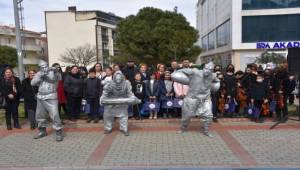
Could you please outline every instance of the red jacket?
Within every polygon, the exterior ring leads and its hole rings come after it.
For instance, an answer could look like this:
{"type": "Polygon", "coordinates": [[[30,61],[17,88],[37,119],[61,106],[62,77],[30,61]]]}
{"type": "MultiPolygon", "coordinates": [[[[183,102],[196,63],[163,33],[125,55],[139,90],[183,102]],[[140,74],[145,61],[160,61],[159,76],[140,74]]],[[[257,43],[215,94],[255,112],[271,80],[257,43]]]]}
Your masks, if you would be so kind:
{"type": "Polygon", "coordinates": [[[58,103],[61,104],[65,104],[66,102],[66,98],[64,88],[63,82],[61,79],[58,83],[57,91],[58,97],[58,103]]]}

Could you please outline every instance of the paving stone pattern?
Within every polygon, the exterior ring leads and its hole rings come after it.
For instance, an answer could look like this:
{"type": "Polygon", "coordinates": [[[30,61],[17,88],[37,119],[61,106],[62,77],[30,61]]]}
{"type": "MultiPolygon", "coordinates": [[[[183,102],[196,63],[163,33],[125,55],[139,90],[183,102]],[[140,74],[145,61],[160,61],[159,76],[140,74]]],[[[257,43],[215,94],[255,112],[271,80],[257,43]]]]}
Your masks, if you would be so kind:
{"type": "Polygon", "coordinates": [[[260,165],[296,165],[300,166],[300,131],[298,130],[246,130],[241,131],[232,131],[230,132],[237,140],[256,160],[260,165]]]}
{"type": "Polygon", "coordinates": [[[102,133],[94,133],[87,132],[83,133],[74,132],[70,133],[67,133],[67,136],[63,142],[57,143],[54,138],[54,135],[50,135],[44,138],[37,140],[32,139],[34,133],[13,134],[0,140],[0,166],[42,166],[46,167],[61,166],[84,166],[88,158],[98,145],[103,137],[102,133]]]}
{"type": "Polygon", "coordinates": [[[102,166],[141,166],[154,165],[158,166],[171,165],[199,165],[203,164],[207,165],[214,164],[236,164],[240,164],[240,162],[220,137],[214,132],[215,138],[212,139],[205,136],[198,132],[189,132],[182,134],[178,134],[175,132],[132,132],[129,138],[119,134],[115,139],[110,149],[102,162],[102,166]]]}

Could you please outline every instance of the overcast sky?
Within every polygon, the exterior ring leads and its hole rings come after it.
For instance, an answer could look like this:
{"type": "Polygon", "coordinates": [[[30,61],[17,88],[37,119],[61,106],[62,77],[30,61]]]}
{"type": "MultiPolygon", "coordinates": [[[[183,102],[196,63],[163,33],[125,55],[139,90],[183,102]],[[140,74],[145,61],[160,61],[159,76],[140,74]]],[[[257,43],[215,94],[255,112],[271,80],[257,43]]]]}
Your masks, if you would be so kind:
{"type": "MultiPolygon", "coordinates": [[[[45,31],[44,16],[44,11],[59,10],[66,10],[68,6],[77,6],[77,10],[100,10],[106,12],[112,12],[119,16],[124,17],[132,14],[136,14],[140,8],[149,6],[159,8],[165,10],[173,10],[176,5],[178,8],[178,12],[182,13],[187,19],[191,24],[192,26],[196,27],[196,6],[197,0],[23,0],[24,11],[25,17],[25,28],[30,30],[37,31],[45,31]]],[[[0,0],[0,25],[6,24],[5,25],[14,24],[13,0],[0,0]]]]}

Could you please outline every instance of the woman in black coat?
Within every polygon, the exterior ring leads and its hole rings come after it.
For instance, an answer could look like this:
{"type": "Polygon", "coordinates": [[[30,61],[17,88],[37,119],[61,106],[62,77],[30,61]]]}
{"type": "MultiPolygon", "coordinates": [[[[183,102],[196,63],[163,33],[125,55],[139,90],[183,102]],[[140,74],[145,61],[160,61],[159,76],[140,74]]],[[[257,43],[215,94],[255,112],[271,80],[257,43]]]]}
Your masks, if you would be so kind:
{"type": "MultiPolygon", "coordinates": [[[[159,102],[160,90],[160,84],[158,80],[156,78],[155,73],[152,73],[150,77],[150,79],[151,80],[147,81],[146,86],[146,100],[152,102],[159,102]]],[[[157,112],[150,112],[149,120],[150,119],[157,119],[157,112]]]]}
{"type": "MultiPolygon", "coordinates": [[[[250,88],[250,95],[251,103],[257,108],[261,111],[262,111],[262,107],[263,103],[267,103],[268,102],[267,97],[268,99],[268,86],[264,80],[262,75],[257,75],[256,81],[257,82],[253,83],[251,90],[250,88]]],[[[262,123],[263,121],[264,123],[264,117],[261,113],[258,118],[256,120],[262,123]]]]}
{"type": "Polygon", "coordinates": [[[21,94],[21,84],[19,78],[15,77],[13,74],[13,73],[12,69],[8,68],[7,67],[4,71],[4,75],[2,79],[1,78],[0,86],[1,92],[5,98],[6,102],[5,111],[5,116],[6,120],[7,130],[12,130],[11,119],[12,118],[13,118],[14,124],[14,128],[20,129],[21,128],[19,122],[18,115],[18,111],[19,101],[21,94]]]}
{"type": "Polygon", "coordinates": [[[36,124],[35,113],[37,104],[36,95],[38,91],[38,87],[34,86],[31,86],[31,81],[34,76],[36,73],[36,71],[34,70],[29,70],[28,73],[28,77],[23,80],[22,83],[22,94],[24,99],[24,103],[26,110],[28,114],[28,118],[30,122],[30,127],[32,130],[36,128],[36,124]]]}
{"type": "MultiPolygon", "coordinates": [[[[225,75],[224,76],[224,82],[226,86],[227,98],[228,101],[235,100],[237,84],[236,79],[234,73],[234,66],[231,64],[227,66],[225,75]]],[[[228,113],[229,115],[227,116],[234,117],[235,115],[235,113],[228,113]]]]}
{"type": "Polygon", "coordinates": [[[83,95],[83,86],[84,82],[82,78],[80,77],[79,68],[76,66],[72,66],[71,69],[71,73],[66,76],[64,82],[64,88],[67,94],[67,109],[69,117],[72,121],[75,121],[79,118],[81,109],[81,102],[83,95]]]}
{"type": "MultiPolygon", "coordinates": [[[[164,74],[164,76],[160,81],[160,99],[162,103],[162,104],[166,104],[168,101],[173,99],[174,94],[173,81],[171,79],[171,73],[168,71],[167,70],[164,74]]],[[[170,110],[165,108],[162,108],[163,116],[165,118],[170,117],[168,118],[172,118],[172,115],[170,114],[170,110]]]]}

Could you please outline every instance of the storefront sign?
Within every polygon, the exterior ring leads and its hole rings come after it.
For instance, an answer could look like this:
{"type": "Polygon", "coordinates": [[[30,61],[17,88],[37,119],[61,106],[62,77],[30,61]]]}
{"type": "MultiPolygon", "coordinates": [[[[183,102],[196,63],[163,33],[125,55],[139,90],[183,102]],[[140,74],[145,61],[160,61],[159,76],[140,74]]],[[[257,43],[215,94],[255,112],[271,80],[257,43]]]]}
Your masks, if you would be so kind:
{"type": "Polygon", "coordinates": [[[278,49],[295,48],[300,48],[300,41],[296,41],[292,42],[271,42],[273,43],[267,42],[257,42],[256,44],[256,48],[259,49],[278,49]]]}

